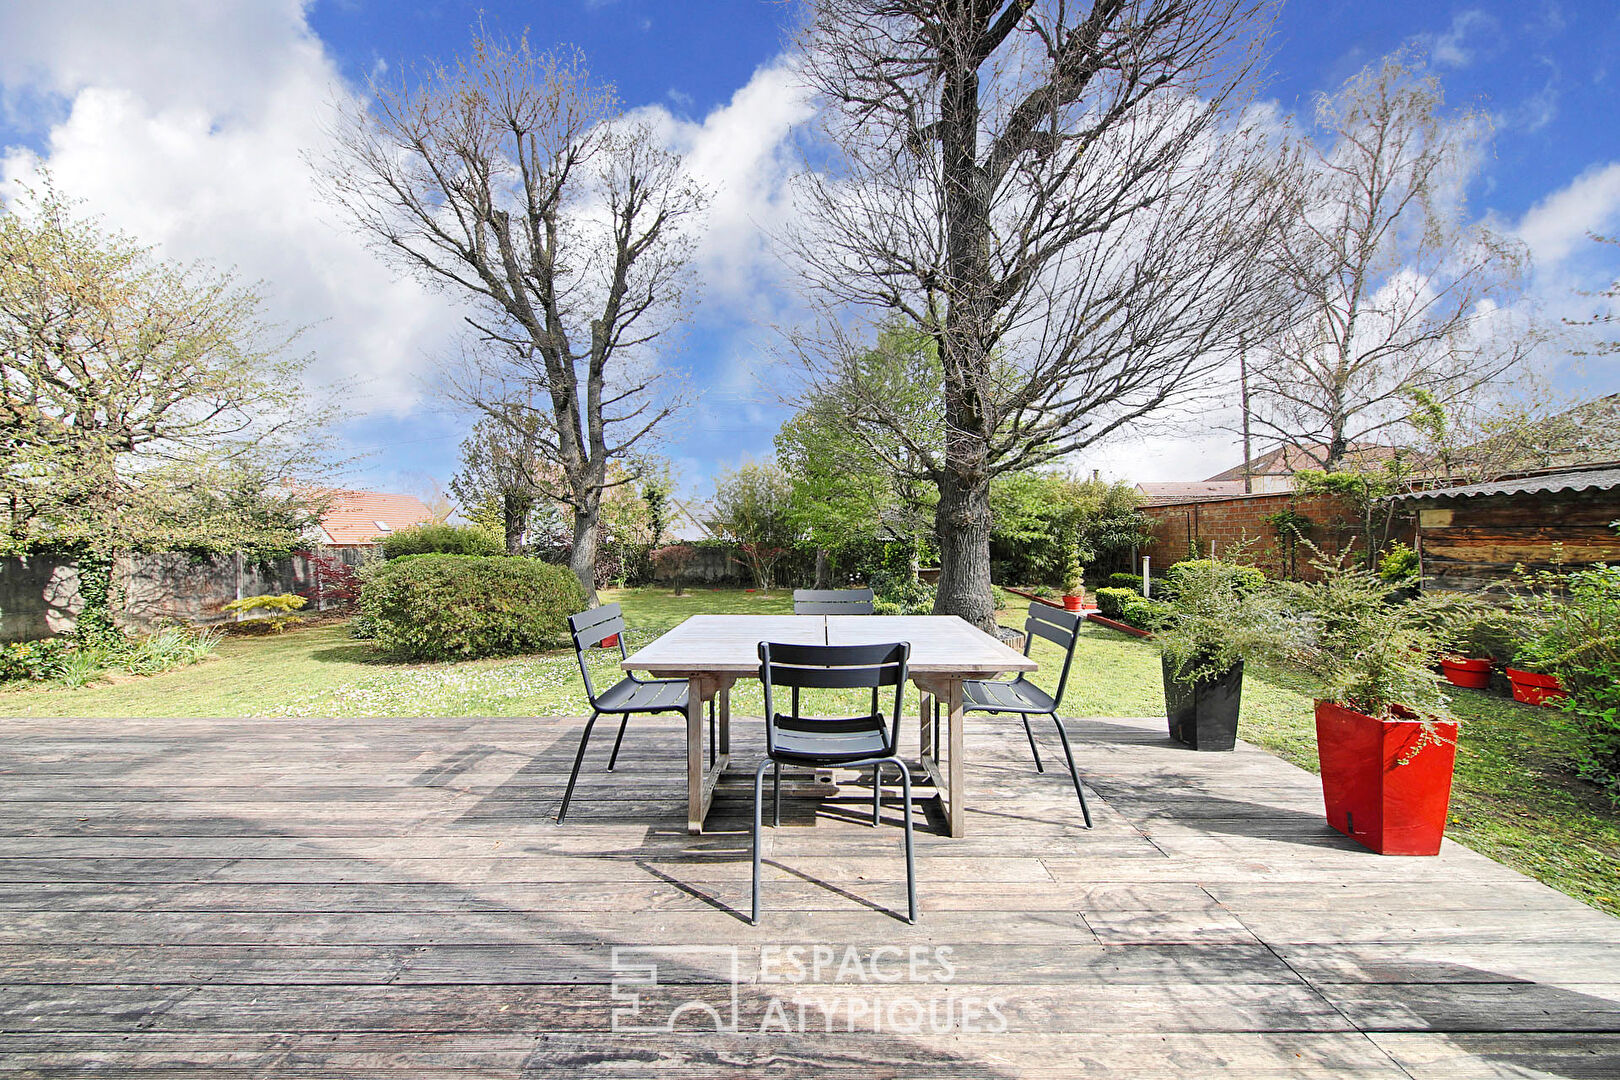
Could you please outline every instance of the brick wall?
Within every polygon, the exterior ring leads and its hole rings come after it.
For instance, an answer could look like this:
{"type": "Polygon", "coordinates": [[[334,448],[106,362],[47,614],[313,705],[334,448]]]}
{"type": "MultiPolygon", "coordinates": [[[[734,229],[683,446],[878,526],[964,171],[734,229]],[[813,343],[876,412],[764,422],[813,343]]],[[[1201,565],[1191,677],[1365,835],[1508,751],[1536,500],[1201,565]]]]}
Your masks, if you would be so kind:
{"type": "MultiPolygon", "coordinates": [[[[1313,526],[1306,536],[1325,552],[1334,553],[1347,546],[1364,544],[1359,519],[1352,501],[1339,496],[1327,495],[1295,496],[1286,492],[1220,498],[1144,507],[1144,512],[1158,521],[1153,529],[1154,543],[1141,553],[1150,557],[1156,572],[1189,556],[1189,540],[1200,557],[1208,557],[1212,540],[1219,554],[1246,540],[1256,541],[1248,551],[1256,564],[1274,576],[1312,577],[1309,551],[1301,546],[1295,553],[1292,569],[1288,564],[1288,552],[1266,517],[1288,508],[1311,519],[1313,526]]],[[[1401,520],[1390,530],[1389,539],[1414,543],[1411,523],[1401,520]]]]}

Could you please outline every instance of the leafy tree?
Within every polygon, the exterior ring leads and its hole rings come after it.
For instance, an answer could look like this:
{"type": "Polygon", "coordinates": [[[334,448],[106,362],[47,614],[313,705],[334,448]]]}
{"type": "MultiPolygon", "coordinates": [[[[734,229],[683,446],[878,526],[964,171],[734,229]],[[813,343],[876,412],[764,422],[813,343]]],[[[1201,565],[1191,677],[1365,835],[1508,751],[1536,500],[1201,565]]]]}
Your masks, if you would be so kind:
{"type": "Polygon", "coordinates": [[[799,538],[792,516],[792,482],[784,470],[773,462],[747,462],[735,469],[724,472],[717,478],[714,508],[725,535],[737,543],[742,560],[750,569],[759,588],[774,588],[774,568],[799,538]]]}
{"type": "Polygon", "coordinates": [[[497,425],[511,425],[557,473],[541,477],[538,493],[572,510],[569,564],[594,602],[601,506],[611,465],[637,455],[680,403],[665,388],[653,347],[682,313],[693,243],[688,224],[706,200],[675,156],[662,149],[650,127],[623,116],[611,86],[591,82],[579,53],[536,53],[525,37],[510,43],[479,31],[468,55],[392,85],[374,84],[371,106],[356,111],[340,133],[337,153],[322,165],[326,190],[395,263],[469,302],[479,344],[445,374],[450,395],[497,425]]]}
{"type": "Polygon", "coordinates": [[[538,419],[529,411],[509,406],[499,416],[478,420],[468,438],[461,444],[462,468],[450,480],[450,489],[472,521],[501,530],[508,555],[523,553],[533,518],[548,480],[555,482],[555,470],[549,470],[537,446],[538,419]]]}
{"type": "Polygon", "coordinates": [[[1089,445],[1199,386],[1256,326],[1270,325],[1273,300],[1257,257],[1268,232],[1294,210],[1293,194],[1258,132],[1228,126],[1260,42],[1268,6],[1258,0],[1133,0],[1088,4],[1048,0],[814,0],[803,36],[802,68],[821,98],[831,160],[803,177],[792,240],[820,318],[797,346],[816,383],[859,385],[863,332],[850,326],[901,317],[930,341],[940,370],[938,414],[925,441],[879,392],[840,396],[894,433],[939,490],[935,529],[942,554],[936,610],[992,628],[990,486],[995,477],[1041,465],[1089,445]]]}
{"type": "Polygon", "coordinates": [[[323,492],[283,482],[318,465],[312,435],[333,413],[309,404],[300,383],[307,358],[288,355],[291,338],[261,321],[259,291],[238,286],[229,274],[165,262],[131,239],[79,217],[48,181],[14,206],[0,205],[0,515],[8,550],[68,549],[103,563],[119,550],[182,550],[284,553],[323,506],[323,492]]]}

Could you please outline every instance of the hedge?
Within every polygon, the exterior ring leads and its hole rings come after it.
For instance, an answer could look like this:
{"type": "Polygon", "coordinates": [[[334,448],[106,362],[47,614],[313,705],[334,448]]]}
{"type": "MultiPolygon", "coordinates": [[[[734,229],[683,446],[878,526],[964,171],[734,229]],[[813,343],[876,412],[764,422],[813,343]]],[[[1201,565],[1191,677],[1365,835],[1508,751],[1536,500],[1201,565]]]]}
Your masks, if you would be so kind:
{"type": "Polygon", "coordinates": [[[509,655],[561,647],[570,643],[566,617],[585,608],[587,601],[583,587],[569,569],[521,557],[486,557],[451,555],[422,555],[373,565],[363,573],[359,613],[381,649],[409,660],[444,660],[509,655]]]}
{"type": "Polygon", "coordinates": [[[502,556],[506,554],[505,544],[491,532],[476,526],[456,526],[431,522],[395,531],[382,540],[382,554],[390,560],[408,556],[427,554],[446,554],[480,556],[502,556]]]}
{"type": "Polygon", "coordinates": [[[1129,590],[1139,595],[1142,591],[1144,581],[1141,575],[1129,573],[1111,573],[1107,579],[1107,586],[1111,588],[1129,590]]]}

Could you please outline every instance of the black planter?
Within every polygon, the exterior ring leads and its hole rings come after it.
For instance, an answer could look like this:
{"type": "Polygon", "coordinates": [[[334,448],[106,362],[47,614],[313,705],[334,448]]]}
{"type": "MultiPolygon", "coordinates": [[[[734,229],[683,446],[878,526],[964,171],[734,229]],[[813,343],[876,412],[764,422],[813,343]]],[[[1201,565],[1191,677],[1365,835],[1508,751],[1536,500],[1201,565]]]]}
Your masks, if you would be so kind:
{"type": "Polygon", "coordinates": [[[1196,750],[1209,751],[1229,751],[1234,749],[1240,706],[1243,666],[1241,661],[1220,675],[1190,685],[1175,679],[1170,661],[1166,657],[1161,663],[1170,736],[1196,750]]]}

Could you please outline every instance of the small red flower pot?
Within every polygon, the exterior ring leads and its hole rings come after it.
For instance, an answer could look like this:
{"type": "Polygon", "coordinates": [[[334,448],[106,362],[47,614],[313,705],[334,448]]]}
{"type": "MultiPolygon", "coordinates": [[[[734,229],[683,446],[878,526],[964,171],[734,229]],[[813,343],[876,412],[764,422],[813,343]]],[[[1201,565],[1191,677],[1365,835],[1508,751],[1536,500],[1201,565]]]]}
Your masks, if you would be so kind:
{"type": "Polygon", "coordinates": [[[1331,826],[1377,853],[1389,855],[1437,855],[1446,823],[1455,758],[1457,726],[1454,722],[1433,725],[1438,739],[1425,737],[1425,727],[1415,719],[1379,720],[1329,702],[1317,701],[1315,715],[1326,815],[1331,826]]]}
{"type": "Polygon", "coordinates": [[[1488,689],[1493,665],[1489,659],[1478,659],[1447,655],[1440,658],[1441,667],[1447,680],[1454,685],[1465,688],[1476,689],[1488,689]]]}
{"type": "Polygon", "coordinates": [[[1505,670],[1512,689],[1514,699],[1521,702],[1538,705],[1553,705],[1568,696],[1556,676],[1547,675],[1520,670],[1509,667],[1505,670]]]}
{"type": "Polygon", "coordinates": [[[599,643],[598,647],[604,649],[613,648],[617,648],[619,643],[619,636],[617,634],[604,639],[599,643]]]}
{"type": "Polygon", "coordinates": [[[1083,604],[1084,598],[1083,594],[1076,595],[1070,594],[1063,595],[1063,605],[1065,610],[1072,612],[1078,612],[1083,610],[1083,604]]]}

